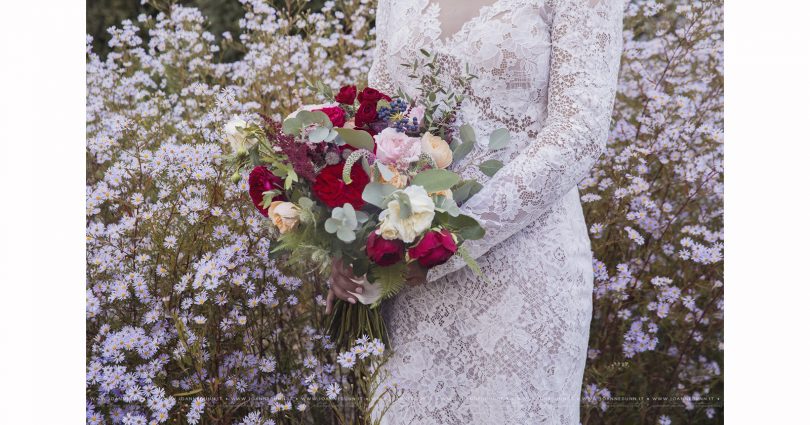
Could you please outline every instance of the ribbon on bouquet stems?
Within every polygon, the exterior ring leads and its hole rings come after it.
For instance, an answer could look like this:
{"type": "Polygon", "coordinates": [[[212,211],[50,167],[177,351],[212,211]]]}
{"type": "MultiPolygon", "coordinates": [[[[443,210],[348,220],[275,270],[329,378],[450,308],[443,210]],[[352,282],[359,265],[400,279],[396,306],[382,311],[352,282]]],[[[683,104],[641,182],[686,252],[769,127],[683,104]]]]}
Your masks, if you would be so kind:
{"type": "Polygon", "coordinates": [[[365,276],[351,280],[363,288],[363,293],[357,293],[349,291],[349,293],[356,297],[359,302],[365,305],[375,304],[381,297],[382,293],[379,284],[373,284],[368,281],[365,276]]]}

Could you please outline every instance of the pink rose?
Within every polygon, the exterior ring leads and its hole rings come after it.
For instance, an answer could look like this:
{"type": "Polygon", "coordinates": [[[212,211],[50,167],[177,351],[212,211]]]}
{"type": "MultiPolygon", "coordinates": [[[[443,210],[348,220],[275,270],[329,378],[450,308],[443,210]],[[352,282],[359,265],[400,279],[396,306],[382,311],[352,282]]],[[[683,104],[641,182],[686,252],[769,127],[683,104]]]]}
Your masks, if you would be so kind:
{"type": "Polygon", "coordinates": [[[377,160],[386,165],[393,164],[404,168],[410,163],[418,160],[421,150],[421,139],[410,137],[389,127],[383,130],[378,134],[374,136],[376,147],[376,154],[377,160]]]}
{"type": "Polygon", "coordinates": [[[423,121],[424,116],[425,112],[425,107],[422,105],[418,105],[411,108],[408,112],[407,117],[409,120],[413,118],[417,118],[418,123],[421,124],[423,121]]]}

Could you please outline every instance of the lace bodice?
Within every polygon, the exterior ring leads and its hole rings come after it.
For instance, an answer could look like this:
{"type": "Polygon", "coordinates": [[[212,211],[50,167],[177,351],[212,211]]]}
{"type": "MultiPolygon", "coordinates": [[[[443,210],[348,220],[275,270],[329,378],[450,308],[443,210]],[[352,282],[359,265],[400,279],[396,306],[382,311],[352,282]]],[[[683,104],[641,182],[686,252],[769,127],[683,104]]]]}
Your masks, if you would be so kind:
{"type": "Polygon", "coordinates": [[[454,164],[455,171],[483,182],[483,189],[461,206],[464,213],[479,219],[487,231],[483,239],[465,243],[488,279],[477,278],[457,257],[429,272],[427,285],[405,289],[383,306],[393,354],[386,366],[392,381],[405,391],[382,420],[386,424],[579,424],[579,398],[590,324],[593,280],[590,246],[576,186],[599,157],[607,138],[621,51],[623,0],[379,0],[377,19],[377,53],[368,79],[371,86],[390,91],[400,87],[414,97],[417,89],[403,63],[412,63],[423,48],[438,55],[439,75],[445,87],[465,92],[458,119],[474,127],[479,143],[460,164],[454,164]],[[506,126],[513,140],[507,149],[491,152],[486,147],[490,131],[506,126]],[[506,165],[489,179],[473,165],[488,159],[499,159],[506,165]],[[467,63],[477,78],[463,84],[452,77],[463,76],[467,63]]]}
{"type": "MultiPolygon", "coordinates": [[[[464,213],[479,219],[488,232],[484,239],[465,244],[474,257],[478,257],[537,218],[581,180],[600,155],[607,137],[618,72],[621,49],[621,21],[624,3],[620,0],[496,0],[443,39],[440,18],[442,6],[469,7],[468,3],[449,0],[379,0],[377,22],[378,52],[369,76],[370,84],[390,91],[398,87],[415,96],[415,84],[401,64],[411,62],[423,47],[440,55],[439,64],[447,86],[455,85],[452,77],[462,75],[468,63],[477,77],[465,87],[452,87],[465,91],[467,98],[461,108],[460,121],[474,126],[479,134],[479,146],[457,167],[464,177],[486,181],[487,177],[467,164],[500,158],[506,165],[463,208],[464,213]],[[491,152],[486,149],[486,136],[498,127],[506,127],[514,140],[508,150],[491,152]]],[[[462,259],[456,259],[430,271],[431,281],[464,266],[462,259]]],[[[492,0],[474,0],[474,4],[492,0]]]]}

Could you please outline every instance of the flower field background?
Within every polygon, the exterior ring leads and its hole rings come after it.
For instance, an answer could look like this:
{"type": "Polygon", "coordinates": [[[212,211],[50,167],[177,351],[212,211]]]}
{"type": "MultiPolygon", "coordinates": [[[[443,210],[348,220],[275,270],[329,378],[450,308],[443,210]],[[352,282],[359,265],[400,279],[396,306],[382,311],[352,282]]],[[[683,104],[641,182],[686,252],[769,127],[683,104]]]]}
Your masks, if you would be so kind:
{"type": "MultiPolygon", "coordinates": [[[[152,424],[316,424],[350,422],[354,405],[345,395],[370,393],[361,373],[384,359],[379,345],[361,340],[353,350],[338,354],[324,336],[324,285],[288,277],[271,261],[265,222],[249,201],[245,179],[234,185],[219,156],[227,149],[220,130],[233,115],[256,121],[260,113],[279,119],[299,104],[317,100],[314,92],[300,91],[306,80],[322,80],[333,88],[362,79],[373,59],[375,2],[365,0],[328,1],[314,9],[300,1],[233,0],[242,15],[235,24],[239,32],[219,33],[197,7],[161,4],[110,29],[102,53],[88,36],[87,65],[87,423],[152,424]]],[[[721,2],[633,1],[627,7],[624,57],[610,140],[603,158],[579,187],[593,243],[595,272],[594,313],[583,391],[582,424],[640,424],[721,423],[723,418],[723,19],[721,2]]]]}

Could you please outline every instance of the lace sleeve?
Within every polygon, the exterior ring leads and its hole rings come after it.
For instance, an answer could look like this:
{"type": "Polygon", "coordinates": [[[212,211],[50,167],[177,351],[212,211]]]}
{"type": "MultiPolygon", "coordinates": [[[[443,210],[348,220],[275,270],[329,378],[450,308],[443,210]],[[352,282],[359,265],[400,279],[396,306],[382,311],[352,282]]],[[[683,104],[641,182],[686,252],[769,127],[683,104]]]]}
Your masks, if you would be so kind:
{"type": "Polygon", "coordinates": [[[386,64],[385,58],[388,58],[386,37],[384,33],[387,23],[387,17],[390,12],[390,0],[378,0],[376,12],[375,23],[376,44],[375,44],[373,61],[368,74],[368,85],[377,89],[388,93],[392,93],[394,89],[386,64]]]}
{"type": "MultiPolygon", "coordinates": [[[[462,212],[479,220],[487,231],[482,240],[466,242],[464,246],[475,259],[538,218],[585,177],[604,149],[609,130],[610,118],[617,83],[622,41],[622,21],[624,0],[559,0],[552,3],[551,42],[548,118],[537,138],[489,180],[480,192],[468,200],[462,207],[462,212]]],[[[450,261],[429,271],[428,281],[433,281],[464,266],[464,260],[455,255],[450,261]]]]}

